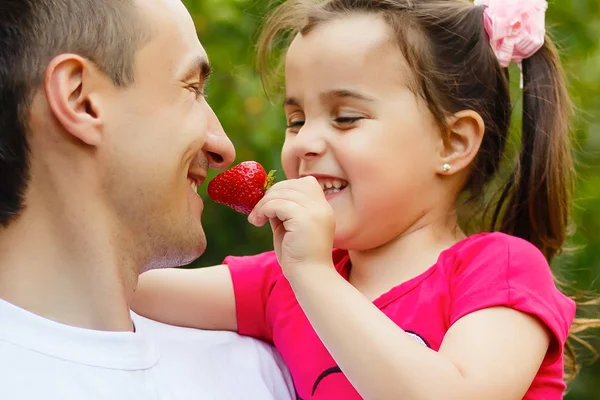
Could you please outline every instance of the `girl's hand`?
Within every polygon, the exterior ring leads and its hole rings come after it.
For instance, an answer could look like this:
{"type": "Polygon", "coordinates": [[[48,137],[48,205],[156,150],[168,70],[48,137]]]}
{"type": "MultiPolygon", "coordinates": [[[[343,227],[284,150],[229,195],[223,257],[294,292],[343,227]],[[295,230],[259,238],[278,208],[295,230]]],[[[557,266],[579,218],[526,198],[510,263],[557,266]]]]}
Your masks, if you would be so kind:
{"type": "Polygon", "coordinates": [[[333,267],[331,259],[335,226],[334,213],[326,199],[320,184],[313,176],[279,182],[274,185],[257,204],[247,219],[255,226],[262,226],[270,221],[274,237],[274,247],[280,264],[287,277],[299,270],[305,270],[315,267],[333,267]]]}

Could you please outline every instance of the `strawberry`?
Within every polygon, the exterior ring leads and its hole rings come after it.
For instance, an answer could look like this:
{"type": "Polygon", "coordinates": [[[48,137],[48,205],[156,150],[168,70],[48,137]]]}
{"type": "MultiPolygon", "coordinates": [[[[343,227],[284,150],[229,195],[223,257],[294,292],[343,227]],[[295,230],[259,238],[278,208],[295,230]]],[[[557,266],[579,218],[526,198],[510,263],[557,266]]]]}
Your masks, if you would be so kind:
{"type": "Polygon", "coordinates": [[[268,175],[262,166],[257,161],[245,161],[219,174],[209,182],[207,189],[209,197],[218,203],[226,205],[238,212],[248,215],[265,193],[275,182],[274,171],[270,171],[268,175]]]}

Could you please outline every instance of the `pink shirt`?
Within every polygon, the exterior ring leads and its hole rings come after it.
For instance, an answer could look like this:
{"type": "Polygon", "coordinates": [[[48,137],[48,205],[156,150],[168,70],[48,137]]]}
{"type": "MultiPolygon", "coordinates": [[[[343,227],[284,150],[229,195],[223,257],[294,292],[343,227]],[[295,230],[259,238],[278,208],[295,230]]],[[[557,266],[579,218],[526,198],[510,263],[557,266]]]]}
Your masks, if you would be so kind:
{"type": "MultiPolygon", "coordinates": [[[[575,313],[575,303],[556,288],[547,262],[539,250],[528,242],[502,233],[484,233],[469,237],[443,252],[436,263],[422,274],[394,288],[374,301],[375,305],[401,328],[422,344],[438,352],[446,331],[460,318],[475,311],[494,306],[504,306],[536,316],[548,327],[553,336],[553,341],[540,369],[524,399],[529,400],[562,400],[565,387],[563,380],[563,347],[575,313]]],[[[257,255],[244,257],[227,257],[224,262],[228,265],[232,275],[236,300],[239,333],[259,338],[275,344],[291,371],[299,398],[328,400],[339,399],[349,400],[362,398],[343,374],[316,334],[298,303],[278,263],[274,251],[257,255]]],[[[343,277],[347,279],[350,265],[347,251],[334,250],[333,257],[336,268],[343,277]]]]}

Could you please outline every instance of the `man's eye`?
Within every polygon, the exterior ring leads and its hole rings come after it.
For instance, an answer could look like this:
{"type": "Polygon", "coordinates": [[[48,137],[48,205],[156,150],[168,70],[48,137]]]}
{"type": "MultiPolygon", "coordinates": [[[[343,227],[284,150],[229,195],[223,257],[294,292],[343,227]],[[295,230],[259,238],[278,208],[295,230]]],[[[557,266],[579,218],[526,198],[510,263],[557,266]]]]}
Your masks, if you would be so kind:
{"type": "Polygon", "coordinates": [[[195,94],[196,100],[198,100],[201,98],[205,98],[206,100],[207,96],[206,94],[200,87],[196,86],[189,86],[190,90],[195,94]]]}

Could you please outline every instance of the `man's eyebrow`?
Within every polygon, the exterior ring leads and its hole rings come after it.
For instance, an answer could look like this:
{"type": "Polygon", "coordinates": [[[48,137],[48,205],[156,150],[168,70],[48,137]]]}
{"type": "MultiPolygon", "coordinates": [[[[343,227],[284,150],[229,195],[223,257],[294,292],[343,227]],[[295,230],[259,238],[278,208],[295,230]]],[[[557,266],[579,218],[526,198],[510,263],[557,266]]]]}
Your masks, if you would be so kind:
{"type": "Polygon", "coordinates": [[[193,60],[185,70],[182,80],[186,81],[198,77],[202,81],[206,81],[212,73],[212,69],[207,59],[203,56],[199,56],[193,59],[193,60]]]}

